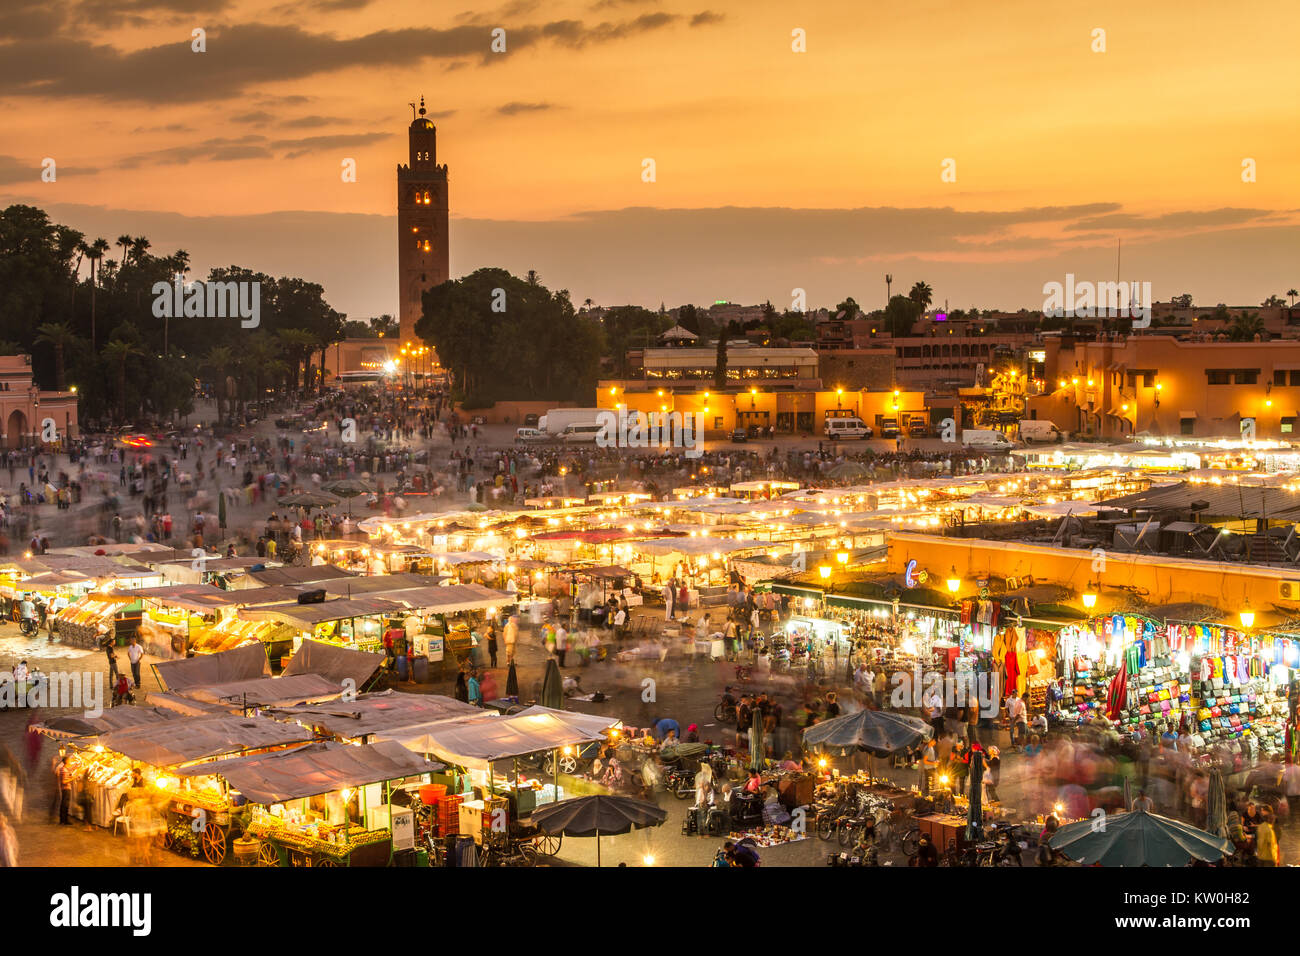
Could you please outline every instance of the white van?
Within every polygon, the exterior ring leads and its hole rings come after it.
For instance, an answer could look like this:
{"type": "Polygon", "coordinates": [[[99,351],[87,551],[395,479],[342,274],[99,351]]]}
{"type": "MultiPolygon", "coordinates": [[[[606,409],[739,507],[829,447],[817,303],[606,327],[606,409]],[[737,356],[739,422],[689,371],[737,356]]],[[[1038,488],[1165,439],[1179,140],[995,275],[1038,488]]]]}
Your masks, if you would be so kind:
{"type": "Polygon", "coordinates": [[[516,443],[527,443],[544,441],[551,437],[545,431],[538,428],[526,427],[521,427],[516,429],[516,435],[515,439],[516,443]]]}
{"type": "Polygon", "coordinates": [[[1015,446],[1003,433],[990,429],[967,429],[962,431],[962,444],[966,446],[992,449],[997,450],[1009,450],[1015,446]]]}
{"type": "Polygon", "coordinates": [[[1054,443],[1062,441],[1064,436],[1060,430],[1050,420],[1019,420],[1019,438],[1026,443],[1045,442],[1054,443]]]}
{"type": "Polygon", "coordinates": [[[560,434],[561,440],[567,443],[594,443],[602,431],[602,426],[595,423],[580,423],[567,425],[560,434]]]}
{"type": "Polygon", "coordinates": [[[824,431],[827,438],[832,440],[843,439],[869,439],[873,437],[873,429],[857,417],[829,417],[825,419],[824,431]]]}

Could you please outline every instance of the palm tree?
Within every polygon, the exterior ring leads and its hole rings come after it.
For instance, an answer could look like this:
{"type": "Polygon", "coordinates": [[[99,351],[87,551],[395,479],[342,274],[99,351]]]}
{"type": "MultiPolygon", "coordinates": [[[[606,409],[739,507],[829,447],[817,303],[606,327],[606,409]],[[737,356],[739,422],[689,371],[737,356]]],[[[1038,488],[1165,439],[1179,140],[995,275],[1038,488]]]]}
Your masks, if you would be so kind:
{"type": "Polygon", "coordinates": [[[1257,312],[1241,312],[1234,318],[1228,330],[1229,338],[1234,341],[1253,341],[1257,335],[1266,336],[1264,321],[1257,312]]]}
{"type": "Polygon", "coordinates": [[[529,285],[535,286],[540,283],[540,275],[534,270],[529,269],[526,275],[526,280],[529,285]]]}
{"type": "Polygon", "coordinates": [[[142,350],[131,342],[121,339],[114,339],[106,343],[100,354],[115,371],[120,416],[124,421],[126,417],[126,365],[128,358],[143,354],[142,350]]]}
{"type": "Polygon", "coordinates": [[[1300,290],[1294,289],[1296,288],[1292,288],[1287,290],[1286,295],[1291,298],[1291,306],[1294,306],[1294,301],[1297,296],[1300,295],[1300,290]]]}
{"type": "Polygon", "coordinates": [[[96,266],[103,259],[104,255],[111,247],[107,240],[103,238],[97,238],[90,246],[87,252],[87,256],[91,263],[91,275],[92,297],[91,323],[92,351],[97,351],[96,330],[96,299],[97,277],[96,266]]]}
{"type": "Polygon", "coordinates": [[[218,420],[224,423],[225,419],[223,408],[223,401],[226,397],[227,385],[227,369],[234,363],[234,353],[229,347],[221,346],[214,346],[207,354],[201,362],[202,367],[213,372],[215,381],[215,395],[217,403],[218,420]]]}
{"type": "Polygon", "coordinates": [[[134,262],[138,264],[143,261],[143,257],[151,246],[150,241],[145,237],[142,236],[133,238],[131,244],[132,258],[134,262]]]}
{"type": "Polygon", "coordinates": [[[908,294],[908,298],[917,303],[922,312],[931,304],[932,298],[932,289],[929,285],[922,281],[917,281],[908,294]]]}
{"type": "Polygon", "coordinates": [[[135,240],[129,235],[124,234],[119,236],[115,243],[122,248],[121,262],[123,267],[129,264],[130,259],[129,252],[135,240]]]}
{"type": "Polygon", "coordinates": [[[56,389],[61,392],[66,390],[65,360],[66,349],[76,341],[76,336],[71,327],[65,323],[45,323],[37,328],[37,335],[35,342],[49,344],[54,348],[56,372],[56,389]]]}
{"type": "MultiPolygon", "coordinates": [[[[593,300],[590,298],[585,298],[583,303],[585,311],[590,311],[594,304],[593,300]]],[[[661,307],[662,309],[662,302],[661,307]]]]}

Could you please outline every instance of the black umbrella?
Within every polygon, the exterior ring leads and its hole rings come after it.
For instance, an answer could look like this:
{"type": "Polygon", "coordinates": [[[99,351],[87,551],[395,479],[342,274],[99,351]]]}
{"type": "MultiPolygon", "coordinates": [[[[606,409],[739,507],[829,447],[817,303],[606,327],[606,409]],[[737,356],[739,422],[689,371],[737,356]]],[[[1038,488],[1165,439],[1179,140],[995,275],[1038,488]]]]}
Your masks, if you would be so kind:
{"type": "Polygon", "coordinates": [[[803,739],[806,746],[863,750],[877,756],[889,756],[905,750],[929,739],[933,728],[923,720],[889,711],[864,710],[823,721],[804,730],[803,739]]]}
{"type": "Polygon", "coordinates": [[[982,817],[982,785],[984,770],[984,754],[982,750],[976,750],[971,753],[969,764],[969,810],[966,831],[966,840],[973,842],[981,840],[983,836],[982,817]]]}
{"type": "Polygon", "coordinates": [[[545,833],[580,837],[595,836],[597,841],[597,863],[600,867],[600,835],[605,834],[623,834],[631,830],[661,825],[667,817],[667,812],[650,803],[623,796],[598,794],[563,801],[536,809],[531,816],[532,823],[545,833]]]}
{"type": "Polygon", "coordinates": [[[505,692],[507,697],[517,697],[519,694],[519,685],[515,661],[510,661],[505,686],[505,692]]]}
{"type": "Polygon", "coordinates": [[[563,709],[564,702],[563,683],[556,660],[552,658],[547,660],[539,703],[543,706],[555,709],[563,709]]]}
{"type": "Polygon", "coordinates": [[[1050,840],[1049,845],[1074,860],[1087,865],[1118,866],[1183,867],[1193,859],[1214,863],[1235,851],[1231,841],[1179,821],[1143,810],[1105,816],[1100,826],[1093,818],[1062,826],[1050,840]]]}

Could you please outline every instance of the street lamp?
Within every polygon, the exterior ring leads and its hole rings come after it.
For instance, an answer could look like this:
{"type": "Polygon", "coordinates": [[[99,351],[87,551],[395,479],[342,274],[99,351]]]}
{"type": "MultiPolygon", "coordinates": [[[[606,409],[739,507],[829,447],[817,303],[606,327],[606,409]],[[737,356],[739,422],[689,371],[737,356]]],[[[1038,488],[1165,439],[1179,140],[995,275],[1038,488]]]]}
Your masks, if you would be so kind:
{"type": "Polygon", "coordinates": [[[1083,594],[1081,599],[1085,608],[1090,610],[1095,607],[1098,597],[1096,593],[1090,591],[1083,594]]]}
{"type": "Polygon", "coordinates": [[[957,573],[954,565],[951,569],[951,575],[947,580],[946,584],[948,589],[951,594],[957,594],[960,589],[961,581],[957,573]]]}
{"type": "Polygon", "coordinates": [[[830,566],[825,564],[823,564],[818,567],[819,576],[824,580],[829,578],[832,570],[830,566]]]}
{"type": "Polygon", "coordinates": [[[1256,615],[1250,607],[1249,601],[1247,601],[1239,616],[1243,629],[1249,630],[1254,624],[1256,615]]]}

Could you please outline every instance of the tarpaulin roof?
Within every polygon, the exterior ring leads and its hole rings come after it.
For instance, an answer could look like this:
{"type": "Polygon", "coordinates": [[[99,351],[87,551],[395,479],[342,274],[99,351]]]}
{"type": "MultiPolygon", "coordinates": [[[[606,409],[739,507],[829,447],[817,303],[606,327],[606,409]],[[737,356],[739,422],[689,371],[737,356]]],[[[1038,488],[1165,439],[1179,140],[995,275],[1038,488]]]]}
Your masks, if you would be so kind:
{"type": "Polygon", "coordinates": [[[517,603],[517,596],[475,584],[436,586],[385,593],[387,599],[399,602],[412,609],[421,609],[431,613],[447,614],[461,611],[497,607],[517,603]]]}
{"type": "Polygon", "coordinates": [[[1157,488],[1101,502],[1103,507],[1130,510],[1191,510],[1192,503],[1204,504],[1195,511],[1209,518],[1223,518],[1300,520],[1300,494],[1280,488],[1241,485],[1219,486],[1202,484],[1192,485],[1186,482],[1157,488]]]}
{"type": "Polygon", "coordinates": [[[558,716],[554,711],[539,707],[533,713],[502,717],[489,715],[461,720],[449,720],[377,733],[375,739],[396,741],[416,752],[433,754],[454,764],[473,769],[486,769],[491,762],[572,745],[606,739],[601,732],[558,716]]]}
{"type": "Polygon", "coordinates": [[[342,695],[347,689],[342,683],[314,674],[299,674],[275,678],[269,677],[207,685],[187,686],[181,696],[204,703],[223,704],[232,709],[238,709],[247,706],[264,706],[331,699],[342,695]]]}
{"type": "Polygon", "coordinates": [[[174,712],[151,707],[117,707],[106,710],[100,717],[87,717],[75,714],[50,717],[33,728],[49,737],[74,737],[93,736],[121,729],[153,724],[177,719],[180,715],[174,712]]]}
{"type": "Polygon", "coordinates": [[[336,566],[326,564],[306,567],[283,567],[249,572],[248,576],[264,585],[296,584],[329,581],[346,577],[356,577],[357,575],[336,566]]]}
{"type": "Polygon", "coordinates": [[[317,624],[353,618],[383,614],[388,615],[404,613],[406,609],[402,605],[390,600],[372,597],[354,598],[355,599],[336,598],[313,604],[300,604],[296,602],[243,608],[237,613],[239,617],[246,620],[270,620],[283,622],[304,630],[317,624]]]}
{"type": "Polygon", "coordinates": [[[374,674],[384,660],[384,654],[364,652],[330,643],[305,639],[285,667],[282,678],[303,674],[314,674],[342,687],[346,681],[351,681],[354,688],[361,688],[374,674]]]}
{"type": "Polygon", "coordinates": [[[232,593],[208,584],[179,584],[159,587],[132,589],[125,594],[162,604],[203,612],[234,606],[237,600],[232,593]]]}
{"type": "Polygon", "coordinates": [[[165,690],[175,693],[194,686],[219,684],[236,681],[246,681],[257,678],[270,677],[271,671],[265,649],[260,642],[218,653],[179,660],[156,663],[153,667],[165,690]]]}
{"type": "Polygon", "coordinates": [[[182,776],[219,775],[249,800],[255,803],[268,805],[436,771],[442,766],[419,757],[400,745],[390,742],[361,746],[322,742],[291,750],[262,755],[236,757],[192,766],[177,771],[182,776]]]}
{"type": "Polygon", "coordinates": [[[312,739],[311,731],[294,724],[287,724],[261,717],[247,717],[235,715],[216,716],[158,721],[101,735],[99,742],[104,747],[133,759],[161,767],[171,767],[195,760],[243,751],[306,742],[312,739]]]}
{"type": "Polygon", "coordinates": [[[484,710],[449,697],[388,691],[382,693],[361,695],[353,700],[275,709],[275,716],[290,718],[345,738],[356,738],[379,732],[465,716],[483,716],[484,710]]]}
{"type": "Polygon", "coordinates": [[[770,547],[768,543],[757,541],[703,537],[691,538],[687,537],[661,541],[647,541],[636,545],[637,550],[647,554],[660,555],[679,553],[690,555],[698,555],[716,552],[722,554],[737,551],[770,547]]]}
{"type": "Polygon", "coordinates": [[[437,554],[436,559],[438,563],[453,566],[472,563],[495,563],[505,560],[501,556],[493,553],[485,552],[467,551],[463,552],[453,552],[437,554]]]}
{"type": "Polygon", "coordinates": [[[613,579],[631,577],[634,573],[622,566],[602,566],[598,567],[574,567],[567,570],[599,579],[613,579]]]}

